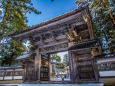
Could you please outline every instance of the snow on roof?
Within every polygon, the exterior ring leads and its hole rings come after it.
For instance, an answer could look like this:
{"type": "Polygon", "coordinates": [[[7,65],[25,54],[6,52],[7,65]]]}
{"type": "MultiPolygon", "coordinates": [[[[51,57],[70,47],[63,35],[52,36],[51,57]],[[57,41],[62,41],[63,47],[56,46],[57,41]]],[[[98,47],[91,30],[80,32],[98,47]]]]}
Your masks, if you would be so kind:
{"type": "Polygon", "coordinates": [[[16,60],[28,59],[34,54],[36,53],[27,53],[29,54],[25,54],[17,57],[16,60]]]}

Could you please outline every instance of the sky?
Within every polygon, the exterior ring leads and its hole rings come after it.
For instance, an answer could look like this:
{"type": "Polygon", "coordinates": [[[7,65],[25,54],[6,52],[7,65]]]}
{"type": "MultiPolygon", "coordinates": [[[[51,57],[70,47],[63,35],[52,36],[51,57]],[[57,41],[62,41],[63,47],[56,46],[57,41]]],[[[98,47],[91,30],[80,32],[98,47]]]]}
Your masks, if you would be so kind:
{"type": "MultiPolygon", "coordinates": [[[[47,21],[54,18],[62,15],[66,13],[70,12],[78,7],[77,6],[75,3],[76,0],[54,0],[52,3],[51,0],[32,0],[34,7],[39,11],[41,11],[41,14],[37,15],[33,13],[31,14],[27,14],[28,20],[28,25],[31,26],[42,23],[43,22],[47,21]]],[[[62,59],[64,55],[68,53],[69,52],[63,52],[59,53],[58,54],[62,59]]]]}
{"type": "Polygon", "coordinates": [[[43,12],[41,14],[37,15],[33,13],[31,14],[27,14],[28,20],[28,25],[31,26],[38,24],[42,22],[43,22],[47,21],[51,19],[59,16],[72,11],[73,10],[77,8],[77,5],[75,3],[76,0],[54,0],[52,3],[51,0],[32,0],[32,2],[34,6],[37,10],[43,12]]]}
{"type": "Polygon", "coordinates": [[[64,55],[69,53],[67,52],[69,51],[63,51],[65,52],[60,52],[56,54],[61,57],[61,62],[63,62],[64,55]]]}

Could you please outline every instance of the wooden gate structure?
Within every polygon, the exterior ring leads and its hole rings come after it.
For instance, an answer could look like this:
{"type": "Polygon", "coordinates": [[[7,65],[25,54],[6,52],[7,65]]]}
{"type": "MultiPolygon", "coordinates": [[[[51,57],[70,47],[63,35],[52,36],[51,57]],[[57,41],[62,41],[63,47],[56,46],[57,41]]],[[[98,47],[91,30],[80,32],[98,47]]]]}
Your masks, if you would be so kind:
{"type": "MultiPolygon", "coordinates": [[[[96,65],[95,66],[94,56],[101,52],[101,50],[99,44],[95,39],[93,32],[93,28],[91,19],[89,11],[87,5],[86,7],[80,8],[68,13],[50,20],[34,26],[21,32],[17,33],[11,35],[12,38],[19,41],[28,40],[30,40],[32,44],[36,47],[36,55],[33,59],[33,64],[30,65],[33,65],[34,72],[32,72],[34,76],[33,75],[34,79],[33,80],[28,79],[28,78],[33,77],[28,75],[28,77],[26,76],[25,80],[36,81],[50,81],[49,70],[49,63],[48,56],[44,58],[43,54],[47,54],[48,55],[51,53],[53,53],[63,51],[68,51],[69,53],[69,58],[70,74],[70,78],[72,82],[94,81],[98,81],[98,73],[96,65]]],[[[28,60],[24,60],[24,61],[25,66],[28,62],[28,60]]],[[[31,70],[31,66],[27,66],[30,67],[31,70]]]]}

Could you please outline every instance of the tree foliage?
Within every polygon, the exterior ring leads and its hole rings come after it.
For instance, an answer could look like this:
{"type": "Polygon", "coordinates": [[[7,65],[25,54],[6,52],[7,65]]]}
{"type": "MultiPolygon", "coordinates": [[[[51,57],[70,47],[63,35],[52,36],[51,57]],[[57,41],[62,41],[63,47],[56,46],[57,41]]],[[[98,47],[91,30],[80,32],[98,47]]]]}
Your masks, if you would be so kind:
{"type": "Polygon", "coordinates": [[[14,32],[18,32],[23,30],[28,27],[27,24],[27,19],[26,15],[25,17],[26,13],[30,13],[33,12],[37,14],[39,14],[39,12],[34,8],[32,3],[31,0],[2,0],[0,4],[0,8],[3,10],[3,14],[1,23],[0,24],[1,28],[0,29],[1,29],[1,33],[5,34],[4,33],[8,35],[14,33],[14,32]]]}
{"type": "Polygon", "coordinates": [[[56,63],[56,68],[61,69],[63,70],[65,67],[66,66],[62,63],[56,63]]]}
{"type": "Polygon", "coordinates": [[[52,54],[51,57],[51,61],[57,63],[57,62],[61,62],[61,57],[56,54],[52,54]]]}
{"type": "Polygon", "coordinates": [[[22,44],[23,43],[17,42],[9,38],[4,38],[1,43],[0,48],[0,63],[2,66],[5,65],[10,65],[15,64],[15,61],[14,61],[18,55],[19,55],[26,50],[24,48],[22,44]]]}
{"type": "Polygon", "coordinates": [[[82,0],[83,2],[86,1],[88,2],[84,4],[88,4],[87,3],[89,4],[90,11],[91,9],[92,18],[95,29],[95,36],[101,41],[104,46],[103,45],[104,49],[104,51],[115,52],[115,2],[112,0],[82,0]],[[105,45],[107,47],[104,47],[105,45]]]}
{"type": "Polygon", "coordinates": [[[1,0],[0,3],[0,7],[2,10],[3,15],[1,16],[0,27],[0,35],[1,33],[3,40],[2,38],[3,43],[2,41],[0,45],[1,64],[3,65],[8,64],[6,65],[11,65],[13,62],[12,61],[25,50],[22,49],[24,49],[23,45],[19,42],[17,42],[13,40],[8,37],[9,34],[13,34],[13,33],[21,31],[27,28],[28,27],[27,22],[28,22],[27,19],[26,14],[28,13],[35,12],[33,13],[37,14],[41,13],[34,8],[32,3],[31,0],[1,0]]]}
{"type": "Polygon", "coordinates": [[[98,39],[103,42],[103,39],[105,39],[106,43],[105,45],[107,46],[106,49],[112,52],[115,52],[115,46],[113,42],[113,41],[115,42],[114,38],[115,40],[115,2],[110,2],[110,0],[91,0],[91,6],[90,4],[92,16],[95,27],[95,34],[98,39]]]}
{"type": "Polygon", "coordinates": [[[51,57],[52,69],[52,76],[55,76],[56,73],[63,72],[65,71],[65,67],[64,63],[61,62],[61,57],[56,54],[52,54],[51,57]],[[56,70],[57,70],[57,71],[56,72],[56,70]]]}

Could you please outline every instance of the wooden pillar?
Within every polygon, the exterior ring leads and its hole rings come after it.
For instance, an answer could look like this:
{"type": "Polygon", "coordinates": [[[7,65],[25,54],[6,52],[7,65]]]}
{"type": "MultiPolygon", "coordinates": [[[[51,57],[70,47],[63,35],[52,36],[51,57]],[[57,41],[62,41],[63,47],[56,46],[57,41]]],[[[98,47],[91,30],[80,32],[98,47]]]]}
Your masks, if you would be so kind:
{"type": "Polygon", "coordinates": [[[51,61],[50,56],[50,54],[48,54],[49,62],[48,61],[49,65],[49,81],[51,81],[51,66],[50,59],[51,61]]]}
{"type": "Polygon", "coordinates": [[[95,76],[96,81],[99,81],[99,76],[100,78],[99,73],[97,62],[95,58],[93,59],[94,61],[94,65],[93,63],[94,68],[95,76]]]}
{"type": "Polygon", "coordinates": [[[75,57],[74,52],[70,51],[69,50],[68,56],[69,54],[69,63],[70,75],[71,82],[72,80],[73,82],[78,80],[79,79],[77,67],[75,60],[75,57]]]}
{"type": "Polygon", "coordinates": [[[72,75],[73,67],[72,55],[70,51],[68,51],[69,60],[69,64],[70,76],[70,80],[73,81],[73,76],[72,78],[73,73],[72,75]]]}
{"type": "Polygon", "coordinates": [[[6,69],[4,69],[3,77],[3,81],[5,79],[6,71],[6,69]]]}
{"type": "Polygon", "coordinates": [[[13,69],[12,74],[12,80],[14,80],[15,73],[15,69],[13,69]]]}
{"type": "Polygon", "coordinates": [[[39,51],[39,49],[36,49],[35,64],[35,71],[36,75],[35,73],[36,79],[38,81],[40,81],[40,74],[41,62],[41,55],[39,51]]]}
{"type": "Polygon", "coordinates": [[[25,82],[27,79],[27,71],[28,73],[27,68],[27,63],[25,63],[25,82]]]}
{"type": "Polygon", "coordinates": [[[26,79],[26,72],[25,63],[23,63],[24,65],[23,76],[23,81],[27,80],[26,79]]]}
{"type": "MultiPolygon", "coordinates": [[[[49,63],[49,80],[51,81],[52,70],[52,66],[50,61],[49,63]]],[[[51,62],[51,59],[50,60],[51,62]]]]}

